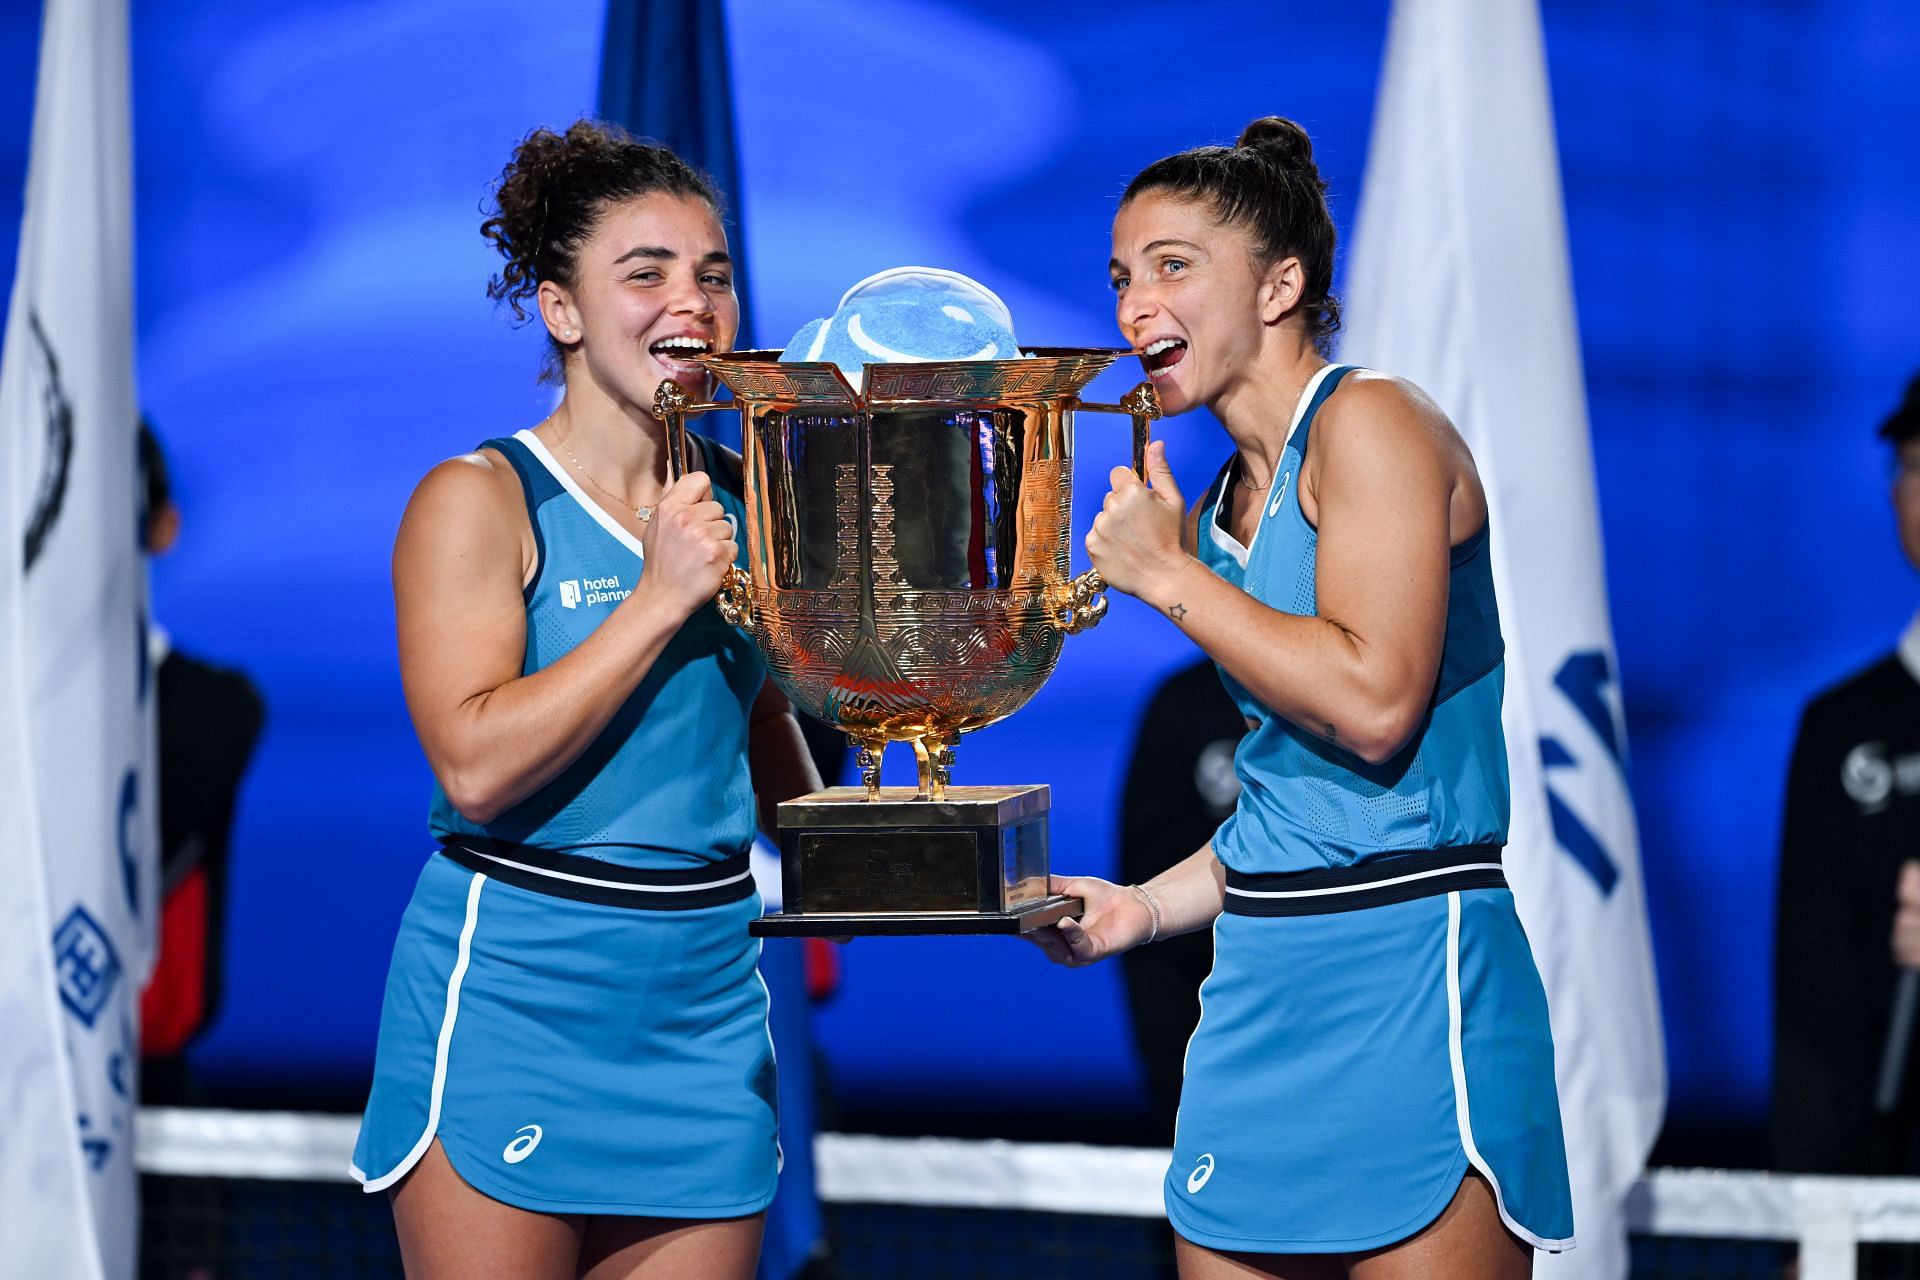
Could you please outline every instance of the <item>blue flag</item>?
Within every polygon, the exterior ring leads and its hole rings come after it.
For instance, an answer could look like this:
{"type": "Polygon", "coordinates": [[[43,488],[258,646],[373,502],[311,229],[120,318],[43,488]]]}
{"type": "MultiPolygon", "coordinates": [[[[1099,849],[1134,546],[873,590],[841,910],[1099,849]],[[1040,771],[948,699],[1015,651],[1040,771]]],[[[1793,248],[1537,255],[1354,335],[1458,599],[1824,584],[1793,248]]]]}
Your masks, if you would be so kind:
{"type": "MultiPolygon", "coordinates": [[[[598,99],[599,116],[666,146],[711,177],[727,201],[736,280],[744,281],[743,202],[739,176],[724,6],[720,0],[609,0],[598,99]]],[[[780,1139],[784,1158],[779,1191],[768,1213],[758,1274],[760,1280],[789,1280],[805,1266],[825,1237],[814,1177],[812,1047],[800,940],[771,938],[764,946],[760,966],[772,1000],[771,1029],[779,1068],[780,1139]]],[[[718,414],[701,423],[704,431],[726,441],[733,414],[718,414]]],[[[738,347],[749,347],[750,322],[746,293],[741,291],[738,347]]]]}
{"type": "MultiPolygon", "coordinates": [[[[600,117],[665,146],[711,177],[727,201],[736,279],[744,279],[743,208],[733,107],[725,10],[721,0],[608,0],[597,108],[600,117]]],[[[743,289],[740,296],[741,322],[736,347],[747,348],[750,332],[748,298],[743,289]]]]}

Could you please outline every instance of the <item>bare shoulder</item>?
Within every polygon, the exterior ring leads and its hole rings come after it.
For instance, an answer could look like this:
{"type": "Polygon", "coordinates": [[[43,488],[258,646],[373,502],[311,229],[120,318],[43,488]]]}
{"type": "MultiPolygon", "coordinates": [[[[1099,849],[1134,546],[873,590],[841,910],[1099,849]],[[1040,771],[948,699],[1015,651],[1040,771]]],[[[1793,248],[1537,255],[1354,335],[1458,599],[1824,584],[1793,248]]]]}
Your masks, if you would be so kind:
{"type": "Polygon", "coordinates": [[[409,500],[396,543],[396,566],[418,553],[435,560],[474,549],[489,552],[518,547],[528,527],[517,474],[506,459],[493,450],[486,449],[444,460],[427,473],[409,500]]]}
{"type": "Polygon", "coordinates": [[[510,463],[493,449],[483,449],[445,460],[432,468],[416,487],[408,505],[408,520],[417,515],[455,516],[465,513],[496,516],[505,507],[518,504],[520,496],[518,477],[510,463]]]}
{"type": "Polygon", "coordinates": [[[1328,398],[1316,418],[1310,453],[1317,445],[1320,456],[1309,461],[1318,464],[1328,459],[1398,459],[1403,465],[1425,458],[1450,473],[1473,473],[1474,466],[1467,444],[1439,405],[1419,386],[1405,378],[1363,369],[1348,375],[1328,398]]]}
{"type": "MultiPolygon", "coordinates": [[[[1324,449],[1318,461],[1351,480],[1370,475],[1380,483],[1395,484],[1426,477],[1443,486],[1448,498],[1450,540],[1456,544],[1486,521],[1485,495],[1472,454],[1465,440],[1441,408],[1421,387],[1406,379],[1369,370],[1355,370],[1328,398],[1316,423],[1314,441],[1324,449]]],[[[1303,484],[1317,487],[1322,475],[1303,476],[1303,484]]]]}
{"type": "Polygon", "coordinates": [[[1438,404],[1419,386],[1403,378],[1361,368],[1344,378],[1317,415],[1316,428],[1327,427],[1330,434],[1362,443],[1405,445],[1423,437],[1443,445],[1458,442],[1460,436],[1438,404]]]}

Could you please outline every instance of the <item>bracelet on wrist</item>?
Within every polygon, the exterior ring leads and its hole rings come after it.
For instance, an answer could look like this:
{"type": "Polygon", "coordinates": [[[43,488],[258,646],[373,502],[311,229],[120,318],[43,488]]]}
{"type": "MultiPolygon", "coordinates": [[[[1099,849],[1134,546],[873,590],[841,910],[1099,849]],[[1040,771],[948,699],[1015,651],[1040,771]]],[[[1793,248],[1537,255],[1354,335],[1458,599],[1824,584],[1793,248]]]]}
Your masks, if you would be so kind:
{"type": "Polygon", "coordinates": [[[1162,912],[1157,900],[1145,884],[1135,884],[1127,886],[1138,894],[1150,912],[1151,924],[1149,935],[1138,945],[1146,945],[1155,941],[1162,926],[1162,912]]]}

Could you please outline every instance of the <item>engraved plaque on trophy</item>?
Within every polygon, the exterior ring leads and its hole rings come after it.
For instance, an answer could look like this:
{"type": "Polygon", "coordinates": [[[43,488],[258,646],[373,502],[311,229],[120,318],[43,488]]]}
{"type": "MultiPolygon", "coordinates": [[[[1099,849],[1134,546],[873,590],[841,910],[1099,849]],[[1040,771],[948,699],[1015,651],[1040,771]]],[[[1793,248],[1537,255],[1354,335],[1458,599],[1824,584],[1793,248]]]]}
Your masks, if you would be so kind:
{"type": "Polygon", "coordinates": [[[1079,910],[1079,901],[1048,893],[1047,786],[951,786],[954,745],[962,734],[1012,715],[1052,674],[1065,636],[1095,624],[1106,610],[1105,583],[1092,571],[1073,577],[1069,568],[1075,410],[1130,414],[1134,470],[1143,471],[1149,424],[1159,413],[1149,385],[1142,384],[1116,405],[1084,404],[1077,393],[1124,351],[1041,348],[1020,359],[868,364],[858,392],[832,363],[780,363],[775,352],[743,352],[702,358],[735,399],[729,404],[694,404],[670,381],[655,398],[676,475],[682,470],[685,414],[724,407],[741,412],[748,571],[733,569],[717,600],[724,616],[755,638],[773,679],[798,708],[846,731],[858,751],[864,786],[829,788],[779,805],[784,908],[751,926],[761,936],[1028,932],[1079,910]],[[917,788],[880,786],[880,757],[895,741],[910,743],[918,768],[917,788]]]}

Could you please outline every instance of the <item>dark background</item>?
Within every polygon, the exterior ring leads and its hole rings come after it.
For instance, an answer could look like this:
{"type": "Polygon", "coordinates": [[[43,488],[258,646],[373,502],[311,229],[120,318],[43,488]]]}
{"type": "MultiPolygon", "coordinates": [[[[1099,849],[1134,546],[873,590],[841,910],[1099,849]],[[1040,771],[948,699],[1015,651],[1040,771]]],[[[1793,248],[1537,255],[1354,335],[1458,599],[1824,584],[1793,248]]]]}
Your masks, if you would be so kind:
{"type": "MultiPolygon", "coordinates": [[[[529,6],[516,0],[142,0],[132,8],[141,398],[169,444],[187,520],[181,550],[154,567],[156,609],[183,649],[245,667],[266,690],[270,723],[236,828],[227,1007],[195,1059],[218,1097],[356,1107],[365,1086],[390,938],[423,856],[428,777],[407,725],[395,675],[386,555],[407,492],[433,461],[542,416],[538,340],[488,304],[479,204],[515,140],[534,124],[563,124],[592,105],[602,13],[591,0],[529,6]]],[[[1889,648],[1916,601],[1890,529],[1884,459],[1871,433],[1920,361],[1919,9],[1903,0],[1551,3],[1544,12],[1615,621],[1671,1067],[1670,1134],[1719,1136],[1726,1159],[1745,1156],[1768,1094],[1771,908],[1782,780],[1797,709],[1809,693],[1889,648]]],[[[1114,197],[1144,163],[1277,111],[1311,129],[1343,232],[1357,209],[1387,5],[1067,3],[734,3],[730,7],[742,150],[747,274],[763,345],[778,345],[868,271],[912,261],[966,270],[1004,293],[1027,344],[1117,344],[1103,272],[1114,197]]],[[[1142,1105],[1115,969],[1064,973],[1012,942],[860,941],[818,1028],[852,1123],[934,1128],[1040,1113],[1133,1126],[1142,1105]]],[[[962,744],[957,782],[1051,782],[1057,866],[1110,870],[1124,749],[1152,680],[1189,657],[1171,628],[1124,599],[1097,631],[1071,641],[1057,675],[1026,712],[962,744]]],[[[10,283],[31,112],[39,5],[0,0],[0,284],[10,283]]],[[[1176,471],[1189,487],[1205,482],[1227,445],[1198,414],[1164,424],[1176,471]]],[[[1082,423],[1081,520],[1124,448],[1122,419],[1082,423]]],[[[1094,387],[1110,400],[1139,375],[1122,368],[1094,387]]]]}

